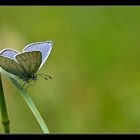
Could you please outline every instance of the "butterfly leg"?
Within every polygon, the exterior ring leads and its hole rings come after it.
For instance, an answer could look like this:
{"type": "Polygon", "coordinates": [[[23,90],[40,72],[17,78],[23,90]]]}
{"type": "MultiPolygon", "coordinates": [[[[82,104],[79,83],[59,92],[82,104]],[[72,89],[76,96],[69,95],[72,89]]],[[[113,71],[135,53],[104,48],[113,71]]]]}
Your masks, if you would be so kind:
{"type": "Polygon", "coordinates": [[[30,86],[34,86],[36,84],[36,80],[30,80],[29,83],[30,86]]]}
{"type": "Polygon", "coordinates": [[[26,83],[27,82],[24,82],[23,87],[25,87],[26,83]]]}
{"type": "Polygon", "coordinates": [[[23,87],[27,92],[28,86],[29,88],[29,83],[25,81],[22,86],[23,86],[23,87]],[[26,85],[27,85],[27,86],[26,87],[26,85]]]}
{"type": "Polygon", "coordinates": [[[28,86],[24,89],[26,89],[26,92],[29,87],[29,83],[28,86]]]}

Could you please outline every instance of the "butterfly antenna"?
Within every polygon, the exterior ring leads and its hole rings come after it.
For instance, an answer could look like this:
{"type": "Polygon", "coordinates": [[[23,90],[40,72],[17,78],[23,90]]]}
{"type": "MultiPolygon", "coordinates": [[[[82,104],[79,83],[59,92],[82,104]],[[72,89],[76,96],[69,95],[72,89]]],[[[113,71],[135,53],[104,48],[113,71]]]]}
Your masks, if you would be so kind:
{"type": "Polygon", "coordinates": [[[47,80],[49,79],[47,78],[52,79],[52,77],[44,74],[39,73],[36,75],[40,76],[45,79],[47,80]]]}

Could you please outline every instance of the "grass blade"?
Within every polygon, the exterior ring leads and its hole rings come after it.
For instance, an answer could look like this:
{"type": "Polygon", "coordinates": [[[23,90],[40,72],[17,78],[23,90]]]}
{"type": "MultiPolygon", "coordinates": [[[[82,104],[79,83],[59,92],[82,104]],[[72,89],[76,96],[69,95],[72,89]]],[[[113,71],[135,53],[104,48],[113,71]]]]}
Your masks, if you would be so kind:
{"type": "Polygon", "coordinates": [[[4,93],[2,83],[1,76],[1,72],[0,74],[0,109],[2,118],[2,122],[4,129],[5,133],[10,133],[10,128],[9,127],[10,121],[8,115],[6,104],[5,97],[4,98],[4,93]]]}
{"type": "Polygon", "coordinates": [[[40,114],[35,105],[31,99],[29,95],[25,89],[24,90],[23,86],[20,85],[15,79],[10,77],[11,80],[20,91],[21,94],[27,104],[33,113],[41,128],[44,133],[49,133],[49,131],[43,119],[40,114]]]}

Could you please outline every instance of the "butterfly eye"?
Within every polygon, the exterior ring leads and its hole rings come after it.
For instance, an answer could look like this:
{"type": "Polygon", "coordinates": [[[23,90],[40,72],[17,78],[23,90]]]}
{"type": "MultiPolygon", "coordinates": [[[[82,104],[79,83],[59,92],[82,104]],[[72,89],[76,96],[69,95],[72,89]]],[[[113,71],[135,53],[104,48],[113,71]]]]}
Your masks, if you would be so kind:
{"type": "Polygon", "coordinates": [[[33,74],[32,77],[33,80],[37,80],[37,76],[33,74]]]}

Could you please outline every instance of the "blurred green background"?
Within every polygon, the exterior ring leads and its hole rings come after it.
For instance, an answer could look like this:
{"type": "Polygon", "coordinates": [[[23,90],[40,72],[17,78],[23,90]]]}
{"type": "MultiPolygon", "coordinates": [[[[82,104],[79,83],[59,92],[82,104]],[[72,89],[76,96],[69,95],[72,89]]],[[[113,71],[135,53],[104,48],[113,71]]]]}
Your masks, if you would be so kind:
{"type": "MultiPolygon", "coordinates": [[[[26,6],[5,7],[4,6],[0,8],[0,49],[11,48],[21,51],[29,43],[41,41],[52,40],[54,44],[51,54],[40,72],[52,76],[53,80],[46,81],[40,77],[35,86],[29,87],[28,92],[39,110],[47,125],[51,133],[119,133],[140,132],[140,47],[140,7],[122,7],[76,6],[26,6]]],[[[35,118],[16,88],[7,77],[2,76],[9,117],[11,122],[10,125],[12,133],[42,133],[42,132],[35,118]]],[[[0,122],[0,133],[4,133],[2,124],[0,122]]]]}

